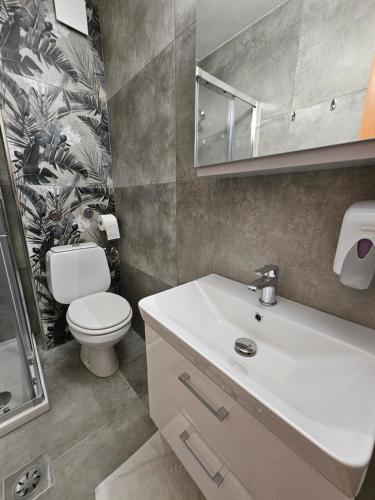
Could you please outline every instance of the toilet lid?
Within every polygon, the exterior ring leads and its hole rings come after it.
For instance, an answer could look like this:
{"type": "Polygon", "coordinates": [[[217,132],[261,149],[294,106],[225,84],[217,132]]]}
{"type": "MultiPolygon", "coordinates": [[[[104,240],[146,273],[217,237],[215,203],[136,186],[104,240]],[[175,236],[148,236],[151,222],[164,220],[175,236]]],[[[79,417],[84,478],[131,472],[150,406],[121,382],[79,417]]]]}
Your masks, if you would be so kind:
{"type": "Polygon", "coordinates": [[[70,321],[79,327],[89,330],[102,330],[114,327],[126,321],[131,314],[131,308],[127,300],[120,296],[109,292],[102,292],[84,297],[76,300],[71,303],[68,310],[68,316],[70,321]]]}

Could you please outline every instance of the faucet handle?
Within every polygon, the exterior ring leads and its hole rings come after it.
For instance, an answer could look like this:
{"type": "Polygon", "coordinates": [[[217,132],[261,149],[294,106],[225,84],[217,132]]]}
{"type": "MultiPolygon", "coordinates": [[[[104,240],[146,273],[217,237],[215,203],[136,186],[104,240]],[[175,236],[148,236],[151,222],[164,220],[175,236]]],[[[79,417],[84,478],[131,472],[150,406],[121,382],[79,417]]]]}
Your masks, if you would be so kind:
{"type": "Polygon", "coordinates": [[[255,271],[255,274],[269,278],[274,278],[279,276],[279,266],[271,264],[268,264],[255,271]]]}

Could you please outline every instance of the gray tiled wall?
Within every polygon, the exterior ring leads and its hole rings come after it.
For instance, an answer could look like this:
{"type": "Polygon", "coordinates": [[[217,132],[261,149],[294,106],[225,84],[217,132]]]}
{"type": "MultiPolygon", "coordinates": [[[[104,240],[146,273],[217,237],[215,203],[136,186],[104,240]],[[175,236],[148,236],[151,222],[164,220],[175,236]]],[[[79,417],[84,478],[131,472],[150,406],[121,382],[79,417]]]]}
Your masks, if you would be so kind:
{"type": "MultiPolygon", "coordinates": [[[[375,169],[370,167],[273,176],[227,179],[197,179],[193,166],[195,31],[193,2],[175,0],[175,27],[172,34],[161,33],[164,43],[150,49],[149,41],[136,45],[130,40],[126,46],[117,42],[122,38],[117,32],[124,27],[118,20],[124,8],[128,13],[135,0],[111,1],[111,9],[103,8],[110,0],[102,0],[102,15],[107,75],[117,81],[112,84],[119,89],[109,102],[113,147],[116,196],[123,238],[121,248],[123,291],[135,309],[138,299],[168,287],[213,272],[247,283],[255,268],[264,263],[275,262],[281,266],[280,293],[289,298],[356,322],[375,328],[375,290],[357,291],[341,286],[332,268],[341,221],[346,209],[356,201],[375,198],[375,169]],[[116,80],[116,71],[138,57],[143,65],[131,80],[116,80]],[[143,110],[145,117],[133,116],[134,107],[143,110]],[[176,81],[174,91],[169,88],[171,77],[176,81]],[[131,100],[135,93],[135,102],[123,103],[124,96],[131,100]],[[167,57],[172,51],[175,57],[167,57]]],[[[135,15],[126,19],[126,25],[133,25],[139,39],[151,36],[135,15]]],[[[155,0],[152,4],[157,12],[166,9],[167,1],[155,0]]],[[[138,314],[135,319],[135,327],[141,332],[142,324],[138,314]]],[[[161,31],[165,30],[165,20],[159,24],[161,31]]]]}
{"type": "Polygon", "coordinates": [[[139,298],[177,284],[176,246],[176,129],[175,32],[183,32],[192,21],[193,4],[185,1],[176,2],[176,16],[174,0],[159,0],[152,2],[145,0],[111,1],[108,9],[109,0],[101,0],[102,31],[109,97],[109,117],[111,125],[111,140],[114,165],[115,195],[122,238],[120,243],[123,292],[130,302],[134,311],[134,326],[141,334],[143,329],[137,305],[139,298]]]}
{"type": "Polygon", "coordinates": [[[105,46],[105,56],[107,67],[107,92],[108,100],[112,97],[169,44],[174,41],[174,0],[159,0],[150,2],[146,0],[101,0],[101,16],[103,20],[102,35],[105,46]],[[130,46],[135,47],[130,52],[125,48],[130,46]]]}

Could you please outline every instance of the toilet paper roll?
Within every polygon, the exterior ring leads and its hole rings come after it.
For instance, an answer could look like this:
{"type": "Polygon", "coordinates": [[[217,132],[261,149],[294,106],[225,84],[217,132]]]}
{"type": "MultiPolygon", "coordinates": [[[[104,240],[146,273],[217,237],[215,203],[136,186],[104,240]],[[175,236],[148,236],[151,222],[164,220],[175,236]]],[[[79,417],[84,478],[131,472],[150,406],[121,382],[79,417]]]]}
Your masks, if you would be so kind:
{"type": "Polygon", "coordinates": [[[119,239],[120,235],[119,228],[117,220],[115,216],[111,214],[106,214],[108,215],[100,215],[98,219],[98,223],[100,231],[105,231],[107,235],[107,240],[112,240],[119,239]]]}

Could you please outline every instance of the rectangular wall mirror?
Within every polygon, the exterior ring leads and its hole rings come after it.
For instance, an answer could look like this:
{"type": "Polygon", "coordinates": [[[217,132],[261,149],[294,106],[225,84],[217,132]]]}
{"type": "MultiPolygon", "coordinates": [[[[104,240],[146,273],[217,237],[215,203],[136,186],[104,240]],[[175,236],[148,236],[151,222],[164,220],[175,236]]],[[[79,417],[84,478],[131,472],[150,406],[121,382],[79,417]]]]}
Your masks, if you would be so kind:
{"type": "MultiPolygon", "coordinates": [[[[196,122],[195,165],[200,167],[329,147],[335,145],[366,143],[366,158],[371,150],[375,159],[375,19],[374,0],[231,0],[197,0],[196,122]]],[[[346,157],[360,160],[360,151],[357,146],[357,153],[348,153],[346,157]]]]}

